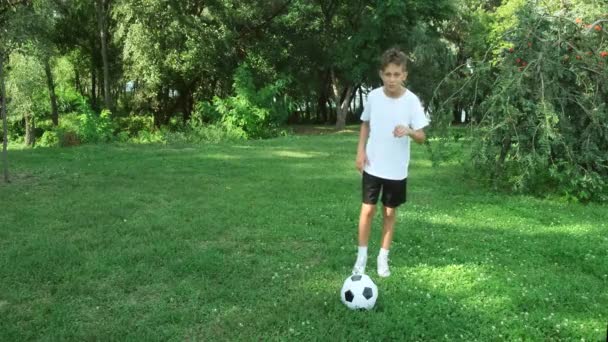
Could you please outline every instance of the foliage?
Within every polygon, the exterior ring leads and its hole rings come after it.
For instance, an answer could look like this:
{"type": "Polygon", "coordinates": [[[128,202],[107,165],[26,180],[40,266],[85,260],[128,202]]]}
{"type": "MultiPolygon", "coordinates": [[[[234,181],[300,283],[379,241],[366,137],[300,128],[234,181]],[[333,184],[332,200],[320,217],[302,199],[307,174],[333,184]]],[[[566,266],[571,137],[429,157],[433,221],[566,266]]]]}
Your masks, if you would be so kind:
{"type": "Polygon", "coordinates": [[[233,87],[235,95],[224,98],[214,97],[212,104],[212,108],[207,105],[200,104],[198,109],[212,109],[213,114],[200,113],[202,117],[194,119],[202,123],[203,118],[218,118],[217,122],[229,133],[244,139],[253,138],[264,138],[277,134],[279,125],[284,123],[288,115],[287,106],[289,100],[280,94],[288,79],[278,79],[273,83],[260,88],[255,85],[252,71],[247,64],[242,64],[235,73],[233,87]]]}
{"type": "Polygon", "coordinates": [[[52,127],[49,122],[45,123],[45,131],[42,136],[41,146],[75,146],[84,143],[95,143],[110,142],[116,139],[114,135],[115,125],[111,118],[111,113],[107,110],[103,110],[99,115],[94,112],[86,102],[81,102],[78,106],[78,111],[63,115],[61,119],[58,127],[52,127]]]}
{"type": "MultiPolygon", "coordinates": [[[[608,148],[608,110],[606,106],[608,99],[608,36],[604,27],[608,19],[597,6],[593,11],[586,7],[586,17],[576,17],[577,9],[565,9],[558,6],[545,7],[529,2],[513,1],[505,3],[498,11],[493,25],[494,39],[491,43],[491,58],[473,63],[473,70],[464,79],[460,95],[465,95],[473,106],[472,96],[483,100],[478,106],[473,138],[475,142],[472,154],[475,170],[498,187],[506,186],[514,191],[541,194],[557,194],[574,201],[608,201],[608,157],[605,152],[608,148]]],[[[438,106],[438,112],[446,117],[446,107],[438,106]]]]}
{"type": "MultiPolygon", "coordinates": [[[[606,12],[599,1],[456,0],[452,1],[330,1],[274,0],[269,2],[168,0],[129,0],[108,2],[108,63],[101,62],[100,39],[94,1],[74,1],[32,0],[27,5],[1,12],[0,54],[13,53],[6,72],[11,83],[9,109],[11,137],[18,138],[27,131],[21,118],[34,118],[46,145],[61,140],[61,120],[70,120],[72,111],[81,117],[70,131],[83,143],[102,141],[201,141],[225,139],[256,139],[281,135],[280,127],[286,120],[330,123],[348,116],[351,92],[378,87],[377,58],[384,49],[396,45],[410,53],[408,86],[422,98],[433,120],[428,132],[434,162],[450,157],[441,144],[464,137],[462,131],[446,140],[448,126],[459,121],[461,111],[466,111],[473,135],[462,140],[479,142],[472,154],[475,170],[499,187],[534,193],[556,192],[571,200],[605,200],[606,159],[600,151],[605,150],[606,82],[606,12]],[[47,126],[50,79],[45,79],[41,66],[52,65],[59,105],[60,128],[47,126]],[[109,66],[109,84],[118,104],[112,118],[97,113],[103,83],[102,66],[109,66]],[[91,112],[80,107],[87,102],[91,112]]],[[[353,113],[362,110],[356,100],[353,113]]]]}
{"type": "Polygon", "coordinates": [[[60,86],[56,90],[58,109],[59,115],[73,112],[78,111],[82,104],[88,100],[76,90],[71,87],[60,86]]]}
{"type": "Polygon", "coordinates": [[[46,130],[42,135],[42,136],[38,142],[38,146],[43,147],[48,147],[59,146],[60,144],[59,135],[57,131],[58,130],[46,130]]]}
{"type": "Polygon", "coordinates": [[[154,131],[153,117],[150,115],[131,115],[126,117],[121,117],[115,118],[117,129],[120,133],[124,132],[128,137],[134,137],[138,135],[142,131],[154,131]]]}
{"type": "Polygon", "coordinates": [[[9,121],[16,121],[21,120],[26,117],[30,117],[39,119],[44,118],[44,115],[50,111],[50,106],[48,92],[46,86],[46,79],[44,73],[44,69],[37,58],[21,53],[16,52],[11,55],[9,66],[10,72],[7,79],[7,96],[9,99],[7,109],[8,117],[9,121]]]}
{"type": "Polygon", "coordinates": [[[141,144],[154,143],[163,143],[166,141],[164,136],[160,130],[142,130],[138,132],[137,136],[136,136],[130,140],[132,142],[141,144]]]}
{"type": "Polygon", "coordinates": [[[500,182],[505,182],[515,190],[541,193],[555,189],[567,198],[575,200],[608,200],[608,156],[605,152],[608,148],[608,74],[606,66],[608,62],[608,36],[599,23],[590,28],[584,26],[587,21],[603,21],[599,16],[591,16],[583,20],[561,15],[553,15],[537,8],[527,6],[517,13],[519,24],[509,38],[511,45],[499,60],[498,75],[492,91],[483,104],[486,115],[481,123],[485,129],[479,142],[480,147],[474,161],[485,168],[494,168],[493,176],[500,182]]]}
{"type": "Polygon", "coordinates": [[[111,112],[105,109],[98,115],[91,111],[86,111],[79,115],[79,129],[78,133],[84,143],[89,143],[108,142],[112,140],[113,132],[114,128],[111,119],[111,112]]]}

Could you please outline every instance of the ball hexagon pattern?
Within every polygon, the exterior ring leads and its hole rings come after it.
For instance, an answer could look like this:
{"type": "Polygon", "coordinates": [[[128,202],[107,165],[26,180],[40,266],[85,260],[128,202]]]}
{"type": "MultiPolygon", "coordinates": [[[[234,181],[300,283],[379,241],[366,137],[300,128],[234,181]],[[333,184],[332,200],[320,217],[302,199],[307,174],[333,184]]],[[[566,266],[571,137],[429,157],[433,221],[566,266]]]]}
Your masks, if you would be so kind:
{"type": "Polygon", "coordinates": [[[362,274],[364,275],[351,275],[345,280],[341,291],[341,301],[350,309],[356,310],[357,309],[362,309],[369,310],[373,308],[378,297],[378,290],[376,285],[369,276],[362,274]]]}

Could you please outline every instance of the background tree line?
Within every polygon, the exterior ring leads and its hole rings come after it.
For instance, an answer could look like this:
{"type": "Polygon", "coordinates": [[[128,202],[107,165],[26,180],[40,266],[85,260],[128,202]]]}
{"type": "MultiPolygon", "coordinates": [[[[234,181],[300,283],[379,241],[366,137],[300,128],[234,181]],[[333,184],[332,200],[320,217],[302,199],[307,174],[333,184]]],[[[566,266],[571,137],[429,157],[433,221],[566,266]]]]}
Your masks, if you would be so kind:
{"type": "MultiPolygon", "coordinates": [[[[63,146],[102,141],[164,141],[179,139],[200,141],[246,138],[263,138],[281,134],[286,123],[334,124],[338,129],[357,120],[367,91],[380,84],[377,58],[384,49],[397,45],[410,54],[408,87],[422,98],[433,120],[432,134],[439,136],[449,134],[444,128],[463,120],[475,127],[471,160],[493,184],[527,192],[542,192],[553,189],[573,200],[606,199],[608,169],[606,156],[608,133],[606,121],[607,80],[606,3],[602,1],[574,0],[570,1],[476,0],[440,1],[244,0],[1,0],[0,5],[0,77],[5,151],[8,141],[24,145],[63,146]]],[[[445,158],[439,145],[432,150],[437,158],[445,158]]]]}

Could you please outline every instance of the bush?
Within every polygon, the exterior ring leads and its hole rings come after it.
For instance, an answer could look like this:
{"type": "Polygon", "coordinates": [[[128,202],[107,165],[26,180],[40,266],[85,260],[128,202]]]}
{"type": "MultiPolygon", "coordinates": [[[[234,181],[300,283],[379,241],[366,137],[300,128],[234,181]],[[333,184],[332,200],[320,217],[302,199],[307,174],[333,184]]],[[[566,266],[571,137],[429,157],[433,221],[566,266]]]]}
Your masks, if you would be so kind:
{"type": "Polygon", "coordinates": [[[129,133],[124,131],[122,131],[116,134],[116,140],[119,142],[128,142],[130,138],[129,135],[129,133]]]}
{"type": "Polygon", "coordinates": [[[55,127],[50,124],[50,121],[46,122],[43,126],[45,130],[38,142],[39,146],[47,147],[58,146],[64,147],[81,145],[82,140],[79,134],[79,115],[74,113],[62,115],[59,122],[59,126],[55,127]]]}
{"type": "Polygon", "coordinates": [[[127,132],[130,137],[136,137],[139,133],[139,132],[144,130],[148,131],[152,131],[154,128],[154,120],[153,116],[149,115],[129,115],[131,116],[116,118],[117,130],[121,132],[127,132]]]}
{"type": "MultiPolygon", "coordinates": [[[[497,77],[495,83],[482,105],[485,116],[480,124],[484,129],[474,153],[475,163],[493,177],[496,184],[505,184],[517,191],[541,194],[556,191],[571,200],[584,201],[595,200],[608,201],[608,128],[604,125],[608,120],[608,73],[606,67],[608,60],[608,36],[602,27],[589,27],[585,20],[552,15],[534,10],[534,5],[518,11],[519,25],[508,37],[509,45],[505,46],[503,53],[497,60],[497,77]]],[[[600,18],[585,18],[592,23],[600,18]]]]}
{"type": "Polygon", "coordinates": [[[188,135],[193,137],[194,142],[211,142],[230,141],[234,141],[243,140],[245,136],[244,132],[239,132],[235,130],[228,130],[224,125],[220,124],[211,124],[189,129],[188,135]]]}
{"type": "Polygon", "coordinates": [[[146,143],[166,143],[166,139],[164,135],[161,131],[158,130],[152,131],[143,130],[139,132],[137,136],[131,139],[132,142],[137,143],[143,144],[146,143]]]}
{"type": "Polygon", "coordinates": [[[82,110],[83,104],[87,103],[85,98],[77,91],[70,87],[57,87],[56,91],[58,110],[60,114],[73,112],[82,110]]]}
{"type": "Polygon", "coordinates": [[[59,142],[59,146],[64,147],[77,146],[81,144],[81,141],[77,133],[73,131],[69,130],[58,129],[57,133],[59,142]]]}
{"type": "Polygon", "coordinates": [[[222,99],[216,96],[211,103],[197,103],[192,120],[195,126],[199,126],[206,122],[211,122],[222,127],[229,136],[245,139],[254,138],[266,138],[274,136],[278,133],[277,128],[286,121],[289,112],[286,104],[288,100],[280,94],[288,80],[280,79],[269,85],[259,88],[254,84],[254,78],[251,70],[246,62],[238,67],[234,77],[233,89],[236,95],[222,99]]]}
{"type": "Polygon", "coordinates": [[[206,123],[218,122],[221,118],[220,113],[216,111],[214,107],[211,103],[204,101],[200,101],[196,103],[189,122],[190,125],[201,126],[206,123]]]}
{"type": "Polygon", "coordinates": [[[38,140],[38,146],[45,147],[51,147],[58,146],[59,144],[59,137],[57,132],[52,130],[48,130],[43,133],[42,137],[38,140]]]}
{"type": "Polygon", "coordinates": [[[83,142],[87,143],[110,142],[113,138],[114,127],[110,117],[111,114],[109,110],[103,110],[98,117],[93,111],[87,111],[83,114],[79,115],[80,124],[78,133],[83,142]]]}
{"type": "Polygon", "coordinates": [[[509,189],[516,192],[543,195],[558,195],[572,201],[608,201],[608,125],[608,67],[608,35],[605,27],[599,24],[608,22],[608,15],[599,7],[572,8],[573,13],[585,13],[588,17],[580,18],[563,10],[550,10],[535,3],[522,1],[501,7],[490,36],[495,36],[490,49],[484,54],[492,57],[482,61],[472,61],[466,65],[471,67],[457,69],[441,83],[444,89],[455,85],[459,90],[448,96],[439,91],[431,103],[434,116],[434,125],[447,126],[453,117],[453,99],[464,100],[473,111],[472,162],[477,175],[490,181],[497,188],[509,189]]]}

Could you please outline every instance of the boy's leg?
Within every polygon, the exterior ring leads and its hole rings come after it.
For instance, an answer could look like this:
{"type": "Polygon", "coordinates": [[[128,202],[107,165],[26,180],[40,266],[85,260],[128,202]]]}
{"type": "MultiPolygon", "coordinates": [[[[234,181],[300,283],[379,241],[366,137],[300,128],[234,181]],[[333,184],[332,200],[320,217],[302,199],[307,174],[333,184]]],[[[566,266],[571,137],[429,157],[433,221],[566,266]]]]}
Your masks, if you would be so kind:
{"type": "Polygon", "coordinates": [[[353,270],[353,274],[364,274],[367,260],[367,247],[371,230],[371,227],[376,207],[375,205],[363,203],[361,209],[360,217],[359,221],[358,240],[358,253],[356,261],[353,270]]]}
{"type": "Polygon", "coordinates": [[[383,185],[384,192],[382,200],[383,206],[383,228],[381,242],[381,248],[377,260],[377,267],[378,275],[382,277],[386,277],[390,276],[390,272],[388,264],[388,256],[390,247],[393,239],[394,229],[396,221],[396,217],[397,207],[406,202],[407,179],[402,180],[386,180],[383,185]]]}
{"type": "Polygon", "coordinates": [[[357,259],[353,268],[353,274],[364,274],[367,260],[367,248],[374,214],[376,209],[376,205],[382,188],[382,180],[379,178],[363,172],[362,177],[362,203],[359,222],[358,233],[358,252],[357,259]]]}
{"type": "Polygon", "coordinates": [[[362,204],[359,222],[358,238],[359,246],[367,246],[368,244],[374,213],[375,215],[376,205],[363,203],[362,204]]]}
{"type": "Polygon", "coordinates": [[[393,236],[394,229],[396,218],[396,208],[383,207],[383,228],[381,242],[381,248],[379,254],[377,258],[377,269],[378,275],[382,277],[386,277],[390,276],[390,272],[388,264],[388,257],[389,251],[393,236]]]}
{"type": "Polygon", "coordinates": [[[381,242],[381,247],[386,250],[389,250],[392,242],[394,230],[396,219],[396,212],[397,208],[383,207],[383,228],[381,242]]]}

